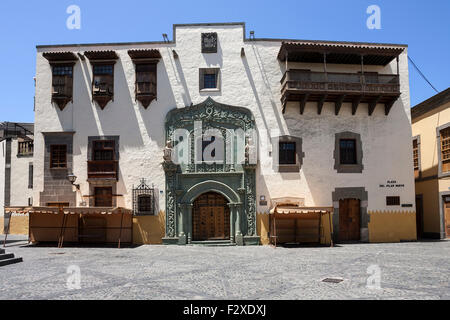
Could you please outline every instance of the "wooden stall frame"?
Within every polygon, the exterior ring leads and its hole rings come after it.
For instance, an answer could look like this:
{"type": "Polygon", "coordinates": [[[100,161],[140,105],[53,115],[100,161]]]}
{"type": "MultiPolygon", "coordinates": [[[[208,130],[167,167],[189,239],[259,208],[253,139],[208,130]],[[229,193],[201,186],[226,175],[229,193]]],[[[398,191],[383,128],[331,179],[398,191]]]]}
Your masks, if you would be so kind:
{"type": "MultiPolygon", "coordinates": [[[[119,250],[121,247],[121,240],[122,236],[124,215],[127,213],[132,215],[132,211],[127,209],[119,208],[86,208],[82,207],[74,208],[66,208],[61,206],[56,209],[58,210],[57,214],[62,214],[63,216],[59,234],[57,241],[58,245],[57,244],[58,248],[62,248],[64,243],[64,239],[68,217],[68,216],[72,214],[76,214],[81,217],[83,215],[82,211],[97,210],[100,212],[105,211],[109,211],[108,215],[111,214],[121,214],[121,220],[119,230],[119,234],[117,246],[119,250]],[[78,213],[66,213],[63,211],[78,211],[78,213]]],[[[7,237],[10,231],[11,222],[13,214],[14,213],[30,214],[30,218],[32,212],[43,210],[48,213],[54,212],[55,208],[47,207],[10,207],[6,208],[5,212],[9,212],[11,214],[8,221],[8,225],[6,229],[3,247],[7,247],[6,246],[7,237]]],[[[33,227],[31,225],[31,219],[29,219],[28,238],[28,245],[31,241],[31,232],[33,227]]],[[[131,237],[131,244],[133,237],[133,224],[131,219],[131,227],[126,229],[130,229],[131,237]]],[[[106,227],[105,230],[112,229],[117,229],[117,227],[106,227]]],[[[58,228],[57,226],[52,228],[58,228]]]]}
{"type": "MultiPolygon", "coordinates": [[[[269,242],[272,246],[272,238],[274,243],[274,248],[278,247],[277,246],[277,241],[278,235],[277,237],[276,227],[277,215],[284,215],[288,216],[294,214],[298,216],[305,212],[310,213],[320,213],[319,224],[318,243],[320,244],[321,235],[321,231],[320,231],[323,220],[322,218],[324,214],[329,214],[330,242],[330,247],[334,247],[333,238],[333,232],[332,228],[331,215],[333,211],[333,207],[294,207],[290,210],[302,212],[300,213],[287,214],[283,213],[276,213],[276,206],[273,213],[270,213],[269,232],[270,236],[269,237],[269,242]]],[[[296,239],[297,225],[297,218],[293,218],[295,222],[295,237],[296,239]]]]}

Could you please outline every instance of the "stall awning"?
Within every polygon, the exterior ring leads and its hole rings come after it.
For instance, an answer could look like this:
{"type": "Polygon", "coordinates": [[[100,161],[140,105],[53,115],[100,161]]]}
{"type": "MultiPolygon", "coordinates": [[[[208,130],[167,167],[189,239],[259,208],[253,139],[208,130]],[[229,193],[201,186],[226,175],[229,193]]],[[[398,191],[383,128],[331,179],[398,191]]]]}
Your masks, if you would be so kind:
{"type": "Polygon", "coordinates": [[[331,211],[332,208],[324,207],[302,207],[290,206],[286,206],[280,205],[282,206],[277,206],[270,211],[271,214],[297,214],[316,213],[325,214],[331,211]]]}
{"type": "Polygon", "coordinates": [[[134,212],[130,209],[118,207],[114,208],[94,207],[65,207],[61,208],[55,207],[5,207],[5,213],[26,214],[32,213],[51,214],[100,214],[104,215],[119,214],[131,214],[134,212]]]}
{"type": "Polygon", "coordinates": [[[297,214],[318,213],[325,214],[329,212],[332,212],[333,208],[331,207],[308,207],[304,205],[305,201],[304,198],[292,197],[283,197],[279,198],[271,198],[272,205],[272,209],[270,210],[270,214],[297,214]]]}

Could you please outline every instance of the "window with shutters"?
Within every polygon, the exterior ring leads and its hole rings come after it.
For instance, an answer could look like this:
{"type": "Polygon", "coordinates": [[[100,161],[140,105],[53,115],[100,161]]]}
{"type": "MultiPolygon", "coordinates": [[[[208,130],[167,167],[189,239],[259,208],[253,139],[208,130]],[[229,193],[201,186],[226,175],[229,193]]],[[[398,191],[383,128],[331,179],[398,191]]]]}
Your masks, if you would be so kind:
{"type": "Polygon", "coordinates": [[[68,102],[73,100],[73,64],[53,64],[52,67],[52,101],[57,103],[61,110],[63,109],[68,102]]]}
{"type": "Polygon", "coordinates": [[[414,174],[415,178],[419,178],[420,174],[420,166],[419,147],[419,140],[418,138],[414,138],[413,141],[413,158],[414,170],[414,174]]]}
{"type": "Polygon", "coordinates": [[[143,95],[151,95],[156,96],[157,91],[156,90],[156,64],[137,64],[136,67],[136,92],[138,96],[143,95]]]}
{"type": "Polygon", "coordinates": [[[93,96],[113,96],[114,92],[114,64],[94,64],[93,67],[93,96]]]}
{"type": "Polygon", "coordinates": [[[101,140],[99,141],[94,141],[93,144],[93,153],[92,158],[95,162],[96,161],[115,160],[115,141],[113,140],[101,140]]]}
{"type": "Polygon", "coordinates": [[[56,169],[59,168],[67,168],[67,145],[51,145],[50,148],[50,168],[56,169]]]}
{"type": "Polygon", "coordinates": [[[154,99],[157,99],[157,63],[136,63],[136,82],[135,84],[136,100],[140,101],[144,108],[147,108],[154,99]]]}
{"type": "Polygon", "coordinates": [[[441,156],[442,166],[442,173],[446,173],[450,171],[450,127],[440,131],[441,156]]]}
{"type": "Polygon", "coordinates": [[[112,191],[112,187],[95,187],[94,192],[95,203],[95,207],[105,207],[109,208],[113,206],[112,196],[113,197],[112,191]]]}

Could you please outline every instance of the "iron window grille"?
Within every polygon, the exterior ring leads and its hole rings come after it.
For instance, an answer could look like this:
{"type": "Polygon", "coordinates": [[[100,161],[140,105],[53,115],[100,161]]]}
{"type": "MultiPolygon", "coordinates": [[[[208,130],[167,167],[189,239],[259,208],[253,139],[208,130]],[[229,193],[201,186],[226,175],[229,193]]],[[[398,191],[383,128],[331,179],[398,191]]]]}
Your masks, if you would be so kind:
{"type": "Polygon", "coordinates": [[[155,189],[153,185],[151,187],[146,183],[146,179],[142,178],[140,183],[135,189],[133,185],[133,211],[134,215],[156,215],[156,196],[155,189]]]}

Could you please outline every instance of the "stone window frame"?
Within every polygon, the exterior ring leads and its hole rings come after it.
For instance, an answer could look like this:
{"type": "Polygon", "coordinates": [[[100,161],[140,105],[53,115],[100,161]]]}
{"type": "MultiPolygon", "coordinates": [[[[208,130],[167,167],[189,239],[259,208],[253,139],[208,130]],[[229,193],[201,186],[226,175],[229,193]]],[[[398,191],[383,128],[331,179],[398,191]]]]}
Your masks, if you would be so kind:
{"type": "Polygon", "coordinates": [[[199,91],[202,92],[214,92],[221,91],[221,70],[222,69],[213,67],[214,68],[199,68],[199,91]],[[214,72],[216,76],[216,88],[204,88],[204,76],[207,72],[210,73],[214,72]]]}
{"type": "Polygon", "coordinates": [[[438,235],[434,233],[431,235],[436,237],[434,238],[445,239],[446,237],[446,232],[445,227],[446,229],[445,218],[445,217],[444,197],[450,196],[450,191],[445,191],[443,192],[439,192],[439,222],[440,226],[439,235],[438,235]]]}
{"type": "Polygon", "coordinates": [[[335,133],[335,143],[334,158],[335,160],[334,169],[337,170],[337,173],[362,173],[364,169],[363,160],[363,155],[361,135],[357,133],[347,131],[345,132],[335,133]],[[346,139],[352,139],[356,141],[356,156],[357,164],[340,164],[340,140],[344,140],[346,139]]]}
{"type": "Polygon", "coordinates": [[[286,173],[300,172],[303,163],[303,159],[305,155],[303,151],[302,138],[288,135],[283,135],[285,136],[280,136],[272,138],[272,155],[273,169],[275,172],[286,173]],[[279,146],[280,142],[296,142],[296,164],[292,164],[282,165],[279,164],[279,146]]]}
{"type": "Polygon", "coordinates": [[[419,135],[417,135],[412,138],[412,141],[416,140],[417,141],[418,157],[418,176],[414,179],[421,179],[422,175],[421,157],[421,136],[419,135]]]}
{"type": "Polygon", "coordinates": [[[447,123],[436,128],[436,139],[438,154],[438,178],[450,177],[450,171],[448,172],[442,172],[442,161],[441,142],[441,131],[450,127],[450,122],[447,123]]]}

